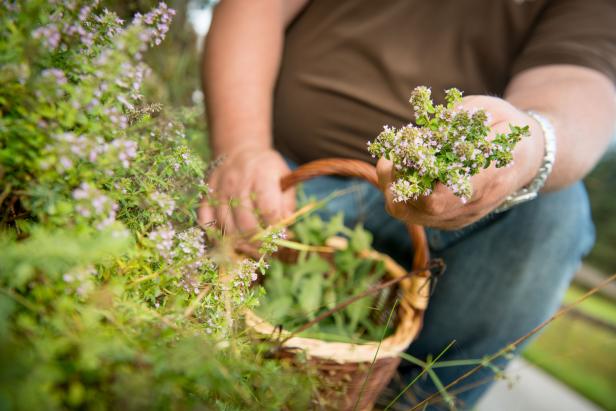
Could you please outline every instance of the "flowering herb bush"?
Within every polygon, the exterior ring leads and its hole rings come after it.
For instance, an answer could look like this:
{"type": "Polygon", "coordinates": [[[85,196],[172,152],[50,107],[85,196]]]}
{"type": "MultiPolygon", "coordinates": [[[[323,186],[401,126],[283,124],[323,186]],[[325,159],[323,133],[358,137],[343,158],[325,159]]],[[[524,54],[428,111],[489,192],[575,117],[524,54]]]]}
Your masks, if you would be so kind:
{"type": "Polygon", "coordinates": [[[415,113],[416,125],[410,124],[399,129],[386,126],[373,142],[368,142],[368,149],[373,157],[385,157],[393,162],[397,177],[391,187],[395,201],[401,202],[429,195],[437,182],[444,184],[466,203],[472,196],[472,188],[470,177],[493,164],[497,167],[509,166],[513,159],[512,152],[517,142],[524,136],[529,136],[528,126],[522,127],[510,125],[510,132],[506,134],[499,133],[491,141],[486,138],[490,131],[488,114],[483,110],[470,111],[457,107],[462,99],[462,93],[456,88],[446,90],[446,105],[434,105],[429,88],[421,86],[414,89],[410,99],[410,103],[415,113]]]}
{"type": "Polygon", "coordinates": [[[142,59],[147,47],[163,42],[174,12],[163,3],[150,12],[136,15],[128,25],[93,1],[4,1],[0,6],[0,280],[0,409],[193,409],[265,409],[306,408],[313,380],[261,355],[264,350],[236,332],[241,312],[256,305],[259,287],[251,287],[256,271],[264,267],[264,258],[234,261],[212,252],[205,240],[217,236],[215,229],[205,233],[196,223],[195,208],[209,190],[203,182],[206,163],[194,152],[194,143],[203,138],[196,109],[166,110],[144,97],[141,86],[149,71],[142,59]]]}
{"type": "MultiPolygon", "coordinates": [[[[302,247],[295,261],[287,262],[280,259],[273,259],[264,279],[264,286],[267,291],[256,310],[259,315],[273,324],[280,325],[286,330],[292,331],[325,311],[333,308],[338,304],[364,291],[379,282],[384,273],[384,266],[382,261],[367,258],[360,254],[370,249],[373,236],[359,225],[352,230],[344,226],[342,213],[338,215],[326,223],[316,215],[309,216],[295,223],[291,230],[293,238],[302,245],[321,247],[326,245],[335,236],[347,239],[342,246],[332,254],[321,254],[317,251],[310,251],[310,247],[302,247]]],[[[386,333],[385,325],[380,319],[384,313],[389,289],[379,295],[362,298],[314,325],[299,335],[327,340],[356,342],[381,340],[386,333]]],[[[293,246],[290,242],[277,240],[278,244],[293,246]]]]}

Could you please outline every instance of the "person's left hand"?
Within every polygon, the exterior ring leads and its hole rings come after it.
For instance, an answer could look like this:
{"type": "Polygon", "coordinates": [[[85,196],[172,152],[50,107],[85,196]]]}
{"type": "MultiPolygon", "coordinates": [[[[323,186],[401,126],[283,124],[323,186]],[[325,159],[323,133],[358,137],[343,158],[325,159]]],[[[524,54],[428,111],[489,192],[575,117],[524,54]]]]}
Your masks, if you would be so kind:
{"type": "Polygon", "coordinates": [[[540,167],[544,153],[544,139],[541,127],[532,117],[500,98],[485,96],[467,96],[459,105],[466,109],[474,108],[483,109],[491,116],[490,121],[491,132],[488,138],[492,139],[496,133],[509,133],[509,124],[520,126],[530,125],[530,137],[523,137],[514,150],[514,163],[507,167],[499,168],[491,166],[472,177],[473,196],[466,204],[441,183],[437,183],[431,195],[413,201],[395,202],[390,187],[395,178],[395,173],[391,161],[381,158],[377,164],[377,170],[380,188],[385,194],[387,211],[390,215],[407,223],[415,224],[442,229],[457,229],[477,221],[500,205],[506,197],[529,183],[536,175],[540,167]]]}

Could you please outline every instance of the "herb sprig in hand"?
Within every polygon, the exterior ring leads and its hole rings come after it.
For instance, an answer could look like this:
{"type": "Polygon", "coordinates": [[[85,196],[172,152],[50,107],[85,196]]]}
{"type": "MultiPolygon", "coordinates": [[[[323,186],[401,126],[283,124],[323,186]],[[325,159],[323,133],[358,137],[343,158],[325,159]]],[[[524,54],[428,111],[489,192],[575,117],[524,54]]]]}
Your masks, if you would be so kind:
{"type": "Polygon", "coordinates": [[[377,158],[383,157],[393,162],[397,177],[391,186],[395,202],[414,200],[431,194],[437,182],[444,184],[465,203],[472,197],[473,192],[470,177],[494,163],[497,168],[509,165],[513,161],[512,151],[521,138],[530,134],[528,126],[521,127],[511,124],[509,133],[497,133],[494,140],[488,141],[490,116],[484,110],[464,109],[459,106],[462,101],[462,93],[457,89],[453,88],[446,91],[446,105],[435,105],[431,98],[431,90],[421,85],[413,90],[410,100],[411,105],[415,113],[416,125],[410,124],[399,129],[386,126],[373,142],[368,143],[370,153],[377,158]]]}

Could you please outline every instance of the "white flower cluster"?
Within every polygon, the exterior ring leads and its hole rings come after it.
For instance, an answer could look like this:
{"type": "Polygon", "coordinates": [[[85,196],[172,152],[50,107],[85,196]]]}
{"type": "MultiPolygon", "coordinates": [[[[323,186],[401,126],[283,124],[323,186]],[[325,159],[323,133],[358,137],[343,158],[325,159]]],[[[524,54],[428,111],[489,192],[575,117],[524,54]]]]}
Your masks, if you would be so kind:
{"type": "Polygon", "coordinates": [[[167,194],[156,191],[150,194],[150,198],[163,214],[170,216],[172,215],[175,209],[176,205],[175,201],[167,194]]]}
{"type": "Polygon", "coordinates": [[[198,294],[204,286],[203,279],[203,273],[214,269],[213,263],[210,258],[206,256],[206,246],[203,233],[199,227],[192,227],[177,234],[171,223],[167,224],[156,229],[151,232],[148,237],[155,245],[155,249],[157,253],[167,265],[167,269],[174,273],[178,277],[179,284],[185,291],[198,294]]]}
{"type": "Polygon", "coordinates": [[[212,262],[205,256],[206,248],[203,231],[197,227],[193,227],[177,235],[177,255],[183,262],[179,270],[180,274],[180,284],[186,291],[198,294],[203,286],[201,276],[203,268],[211,268],[212,262]]]}
{"type": "MultiPolygon", "coordinates": [[[[184,146],[180,146],[175,152],[174,155],[177,159],[172,165],[174,171],[179,171],[182,166],[189,166],[194,163],[192,156],[188,147],[184,146]]],[[[176,129],[175,133],[184,133],[181,131],[176,129]]]]}
{"type": "Polygon", "coordinates": [[[130,161],[137,157],[137,143],[131,140],[118,138],[114,140],[106,145],[106,151],[114,154],[124,168],[128,168],[130,165],[130,161]]]}
{"type": "Polygon", "coordinates": [[[54,167],[58,173],[62,174],[75,166],[80,162],[85,161],[94,163],[103,158],[108,162],[120,164],[124,168],[128,168],[132,160],[137,157],[137,143],[131,140],[119,138],[115,139],[108,143],[104,141],[101,137],[90,137],[83,135],[78,135],[72,132],[66,132],[58,134],[52,136],[54,142],[45,147],[46,155],[40,164],[42,169],[48,169],[54,167]]]}
{"type": "Polygon", "coordinates": [[[261,264],[257,261],[247,258],[243,258],[237,265],[232,273],[234,292],[239,301],[243,301],[253,282],[255,282],[258,278],[258,271],[261,267],[261,264]]]}
{"type": "Polygon", "coordinates": [[[74,291],[81,297],[85,297],[94,289],[95,285],[93,279],[97,272],[94,266],[89,265],[85,267],[77,269],[74,269],[64,274],[63,274],[62,278],[65,283],[69,284],[74,291]]]}
{"type": "Polygon", "coordinates": [[[167,223],[167,224],[156,229],[149,233],[148,238],[155,243],[155,247],[158,253],[163,259],[163,260],[169,264],[173,264],[173,258],[175,254],[174,249],[174,239],[176,233],[171,223],[167,223]]]}
{"type": "Polygon", "coordinates": [[[270,230],[265,232],[261,239],[261,244],[259,250],[260,254],[270,254],[274,253],[278,251],[278,247],[277,240],[283,240],[287,239],[287,232],[284,227],[270,230]]]}
{"type": "Polygon", "coordinates": [[[88,183],[84,182],[78,188],[73,191],[73,197],[76,201],[75,208],[78,214],[85,218],[90,219],[95,223],[98,229],[102,229],[107,227],[115,221],[118,205],[108,197],[100,190],[88,183]]]}
{"type": "Polygon", "coordinates": [[[465,203],[472,195],[471,176],[494,163],[498,168],[511,164],[513,147],[522,137],[529,134],[528,127],[510,126],[510,134],[498,134],[491,142],[487,139],[490,129],[490,116],[483,110],[470,110],[460,109],[458,105],[462,100],[462,93],[456,89],[446,90],[447,105],[434,105],[431,98],[431,91],[425,86],[414,88],[410,101],[414,111],[417,125],[411,123],[397,130],[386,126],[373,142],[368,142],[368,149],[374,158],[387,158],[393,162],[397,177],[391,187],[395,202],[403,202],[431,194],[437,181],[444,184],[465,203]]]}

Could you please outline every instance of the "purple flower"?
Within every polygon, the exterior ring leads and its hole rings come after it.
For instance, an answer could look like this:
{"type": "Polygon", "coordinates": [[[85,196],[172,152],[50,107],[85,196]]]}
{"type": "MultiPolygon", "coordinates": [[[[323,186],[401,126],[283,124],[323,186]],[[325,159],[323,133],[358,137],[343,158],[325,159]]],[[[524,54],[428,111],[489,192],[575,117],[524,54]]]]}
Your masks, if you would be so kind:
{"type": "Polygon", "coordinates": [[[64,72],[62,70],[55,68],[52,68],[41,71],[41,76],[44,78],[53,79],[56,83],[58,85],[63,85],[67,84],[67,79],[64,72]]]}
{"type": "Polygon", "coordinates": [[[170,216],[174,213],[176,202],[168,195],[163,193],[157,192],[153,192],[150,196],[150,198],[161,210],[166,215],[170,216]]]}
{"type": "Polygon", "coordinates": [[[71,159],[65,156],[61,156],[59,159],[59,161],[61,168],[62,171],[65,171],[73,167],[73,163],[71,159]]]}
{"type": "Polygon", "coordinates": [[[133,21],[133,24],[146,26],[149,30],[145,30],[140,34],[140,38],[144,43],[149,42],[152,44],[159,45],[165,37],[169,29],[169,24],[175,14],[175,10],[168,8],[167,4],[160,2],[158,7],[142,16],[140,13],[135,14],[133,21]]]}
{"type": "Polygon", "coordinates": [[[112,141],[110,145],[116,154],[118,159],[124,168],[128,168],[130,164],[130,160],[136,158],[137,154],[137,144],[135,141],[122,139],[117,139],[112,141]]]}
{"type": "Polygon", "coordinates": [[[116,213],[118,208],[117,204],[91,184],[84,182],[79,187],[74,190],[72,195],[76,202],[76,212],[85,218],[93,218],[98,229],[103,229],[115,222],[116,213]]]}
{"type": "Polygon", "coordinates": [[[91,10],[92,9],[88,6],[85,6],[81,8],[79,12],[78,17],[81,22],[85,22],[85,20],[89,17],[91,10]]]}
{"type": "Polygon", "coordinates": [[[57,25],[52,23],[48,25],[38,28],[32,32],[32,37],[35,39],[41,39],[44,45],[51,50],[57,49],[60,43],[61,37],[60,31],[57,25]]]}
{"type": "Polygon", "coordinates": [[[175,234],[175,231],[169,222],[167,225],[161,227],[149,233],[148,238],[156,243],[156,249],[161,257],[168,263],[171,263],[175,254],[173,250],[175,234]]]}

